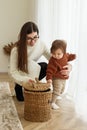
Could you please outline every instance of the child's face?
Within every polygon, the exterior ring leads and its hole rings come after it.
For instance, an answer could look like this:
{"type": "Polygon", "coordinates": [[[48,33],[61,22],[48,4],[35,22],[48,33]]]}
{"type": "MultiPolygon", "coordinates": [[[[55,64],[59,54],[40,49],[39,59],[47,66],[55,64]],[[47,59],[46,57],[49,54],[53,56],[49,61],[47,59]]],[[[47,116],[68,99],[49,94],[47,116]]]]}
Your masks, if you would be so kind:
{"type": "Polygon", "coordinates": [[[61,59],[63,56],[64,55],[62,50],[60,48],[55,51],[51,53],[52,57],[56,58],[57,59],[61,59]]]}

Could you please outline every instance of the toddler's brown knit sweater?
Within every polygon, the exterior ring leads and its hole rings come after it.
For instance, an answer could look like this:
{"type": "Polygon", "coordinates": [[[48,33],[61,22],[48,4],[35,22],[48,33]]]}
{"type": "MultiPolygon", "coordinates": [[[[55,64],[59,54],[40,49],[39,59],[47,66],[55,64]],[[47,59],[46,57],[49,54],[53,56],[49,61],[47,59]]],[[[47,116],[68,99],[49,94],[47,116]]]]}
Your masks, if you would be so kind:
{"type": "Polygon", "coordinates": [[[63,66],[67,65],[68,61],[71,61],[75,59],[77,57],[75,56],[77,55],[73,54],[66,53],[66,55],[65,53],[61,59],[56,59],[52,57],[50,59],[47,67],[46,76],[46,80],[48,80],[54,78],[64,79],[68,79],[70,77],[64,77],[64,75],[61,75],[60,71],[63,69],[63,66]]]}

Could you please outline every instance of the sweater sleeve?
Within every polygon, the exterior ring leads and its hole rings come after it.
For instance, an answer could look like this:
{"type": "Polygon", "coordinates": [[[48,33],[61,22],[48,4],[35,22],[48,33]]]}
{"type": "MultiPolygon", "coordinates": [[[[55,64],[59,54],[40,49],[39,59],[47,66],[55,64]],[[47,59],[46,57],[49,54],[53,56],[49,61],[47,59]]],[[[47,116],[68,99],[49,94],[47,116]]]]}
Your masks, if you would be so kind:
{"type": "Polygon", "coordinates": [[[29,62],[30,66],[29,70],[29,74],[26,73],[18,70],[17,63],[18,54],[17,53],[17,48],[16,47],[12,49],[10,59],[10,74],[12,78],[14,81],[15,82],[21,85],[22,85],[22,82],[26,82],[30,79],[33,79],[34,80],[36,76],[37,78],[39,75],[40,70],[40,66],[35,62],[31,60],[29,62]],[[35,70],[33,74],[32,71],[32,70],[35,70]]]}
{"type": "Polygon", "coordinates": [[[50,59],[47,67],[46,76],[46,80],[52,79],[53,77],[53,76],[57,70],[56,63],[50,59]]]}
{"type": "Polygon", "coordinates": [[[71,54],[67,53],[66,56],[67,54],[68,61],[72,61],[72,60],[76,59],[76,54],[71,54]]]}
{"type": "Polygon", "coordinates": [[[46,45],[44,43],[43,46],[44,52],[43,50],[44,53],[43,54],[46,59],[49,60],[51,56],[50,51],[46,45]]]}

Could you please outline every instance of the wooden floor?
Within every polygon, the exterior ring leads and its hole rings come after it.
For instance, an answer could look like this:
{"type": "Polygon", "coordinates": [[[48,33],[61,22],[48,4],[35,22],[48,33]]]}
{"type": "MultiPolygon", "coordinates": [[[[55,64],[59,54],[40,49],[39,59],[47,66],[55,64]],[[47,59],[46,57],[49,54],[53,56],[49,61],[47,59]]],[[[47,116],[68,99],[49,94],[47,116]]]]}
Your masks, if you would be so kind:
{"type": "MultiPolygon", "coordinates": [[[[17,101],[15,96],[14,95],[13,99],[15,103],[19,117],[20,120],[24,129],[25,130],[87,130],[87,120],[85,120],[84,117],[83,117],[78,114],[77,115],[76,108],[73,101],[68,99],[64,96],[63,97],[60,101],[57,102],[58,105],[59,103],[60,109],[58,110],[52,110],[52,117],[49,121],[40,123],[27,121],[24,118],[24,102],[19,102],[17,101]]],[[[0,82],[5,81],[5,82],[9,82],[12,93],[13,93],[14,88],[14,84],[13,83],[9,77],[5,72],[5,74],[1,73],[0,76],[0,82]]],[[[85,117],[87,119],[87,114],[85,114],[85,117]]],[[[87,105],[86,103],[85,105],[87,105]]]]}

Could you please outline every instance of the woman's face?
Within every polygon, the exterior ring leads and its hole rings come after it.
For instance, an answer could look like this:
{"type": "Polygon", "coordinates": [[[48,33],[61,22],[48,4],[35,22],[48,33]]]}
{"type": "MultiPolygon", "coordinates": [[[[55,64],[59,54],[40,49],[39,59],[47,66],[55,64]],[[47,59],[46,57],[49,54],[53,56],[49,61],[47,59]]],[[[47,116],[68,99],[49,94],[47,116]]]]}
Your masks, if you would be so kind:
{"type": "Polygon", "coordinates": [[[27,34],[26,39],[26,43],[31,46],[34,46],[39,37],[38,36],[37,32],[33,32],[29,34],[27,34]]]}

